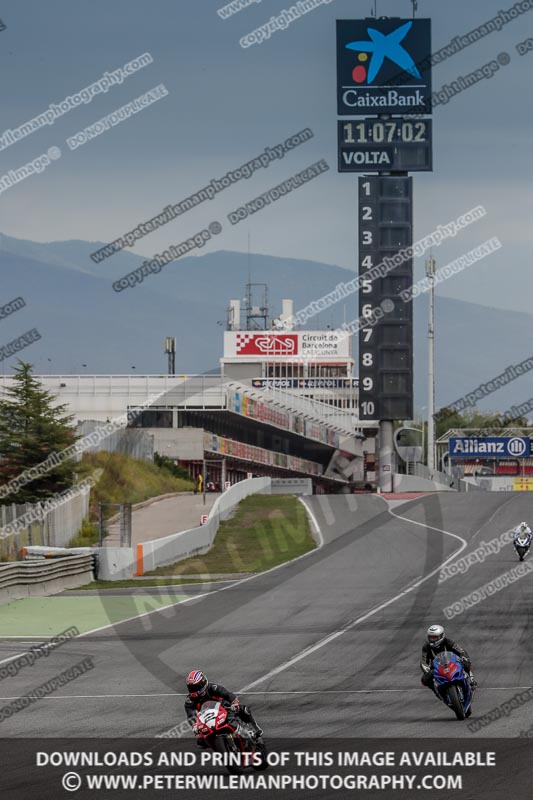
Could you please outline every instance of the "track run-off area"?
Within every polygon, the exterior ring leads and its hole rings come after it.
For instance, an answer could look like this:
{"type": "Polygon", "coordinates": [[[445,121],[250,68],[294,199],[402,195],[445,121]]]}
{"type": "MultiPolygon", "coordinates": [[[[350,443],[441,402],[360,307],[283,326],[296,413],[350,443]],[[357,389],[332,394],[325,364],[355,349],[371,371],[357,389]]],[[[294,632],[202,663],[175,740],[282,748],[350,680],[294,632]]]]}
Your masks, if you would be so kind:
{"type": "MultiPolygon", "coordinates": [[[[317,496],[304,499],[319,534],[320,547],[297,560],[248,579],[211,586],[165,588],[165,604],[141,609],[137,599],[125,597],[127,620],[114,624],[112,614],[97,630],[83,633],[16,674],[0,679],[0,708],[86,658],[91,659],[94,668],[0,723],[1,737],[153,737],[183,722],[184,678],[193,668],[205,671],[210,680],[234,689],[251,706],[268,739],[279,737],[405,737],[409,738],[516,737],[533,723],[533,704],[522,702],[473,733],[467,726],[533,686],[532,574],[527,574],[447,621],[443,610],[519,564],[511,543],[460,574],[439,583],[441,566],[465,555],[531,517],[532,503],[528,493],[436,493],[405,502],[389,502],[378,496],[317,496]],[[468,649],[479,685],[471,719],[461,722],[420,683],[419,657],[429,624],[442,623],[448,635],[468,649]]],[[[48,636],[0,638],[0,668],[48,636]]],[[[103,609],[113,596],[100,594],[103,609]]],[[[9,613],[9,606],[1,606],[0,617],[9,613]]]]}

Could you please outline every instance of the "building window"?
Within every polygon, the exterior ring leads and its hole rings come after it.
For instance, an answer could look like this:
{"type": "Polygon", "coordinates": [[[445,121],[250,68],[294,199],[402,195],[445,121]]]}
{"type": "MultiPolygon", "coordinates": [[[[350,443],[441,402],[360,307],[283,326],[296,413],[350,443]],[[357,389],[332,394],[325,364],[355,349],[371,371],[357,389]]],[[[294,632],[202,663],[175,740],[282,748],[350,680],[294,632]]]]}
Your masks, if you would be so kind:
{"type": "Polygon", "coordinates": [[[127,427],[134,428],[172,428],[172,410],[162,410],[150,409],[143,411],[130,421],[127,427]]]}

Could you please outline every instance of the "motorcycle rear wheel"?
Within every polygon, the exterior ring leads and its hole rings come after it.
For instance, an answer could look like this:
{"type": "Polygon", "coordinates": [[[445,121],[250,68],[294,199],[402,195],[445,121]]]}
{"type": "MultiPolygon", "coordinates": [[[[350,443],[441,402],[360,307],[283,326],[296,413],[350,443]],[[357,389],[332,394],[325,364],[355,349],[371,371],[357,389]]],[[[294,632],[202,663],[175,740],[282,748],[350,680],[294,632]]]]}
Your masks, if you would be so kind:
{"type": "Polygon", "coordinates": [[[448,689],[448,696],[450,703],[450,705],[454,711],[458,720],[465,720],[465,714],[463,706],[456,686],[452,685],[448,689]]]}

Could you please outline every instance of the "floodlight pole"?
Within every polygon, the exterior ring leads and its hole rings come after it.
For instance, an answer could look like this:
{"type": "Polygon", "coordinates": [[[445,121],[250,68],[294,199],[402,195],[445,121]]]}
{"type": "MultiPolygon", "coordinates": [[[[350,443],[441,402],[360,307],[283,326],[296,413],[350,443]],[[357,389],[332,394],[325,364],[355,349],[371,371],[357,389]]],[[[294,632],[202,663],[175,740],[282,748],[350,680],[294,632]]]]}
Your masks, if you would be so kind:
{"type": "Polygon", "coordinates": [[[434,289],[435,261],[431,254],[426,263],[426,275],[430,280],[429,301],[428,347],[428,421],[427,444],[427,466],[430,471],[435,471],[434,430],[434,424],[435,402],[434,396],[435,392],[434,369],[434,289]]]}

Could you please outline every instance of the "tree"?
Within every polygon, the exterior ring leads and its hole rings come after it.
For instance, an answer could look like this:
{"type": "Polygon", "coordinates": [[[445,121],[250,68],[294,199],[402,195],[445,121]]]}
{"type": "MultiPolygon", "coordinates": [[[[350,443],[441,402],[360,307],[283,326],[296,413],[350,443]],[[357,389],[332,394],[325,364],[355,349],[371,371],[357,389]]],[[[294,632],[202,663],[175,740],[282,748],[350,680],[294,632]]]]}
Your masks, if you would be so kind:
{"type": "MultiPolygon", "coordinates": [[[[59,453],[77,441],[73,426],[73,415],[68,414],[66,405],[55,405],[55,398],[53,394],[45,390],[32,373],[32,365],[19,360],[13,377],[14,385],[6,388],[7,399],[0,400],[0,485],[4,485],[28,470],[39,465],[54,453],[59,453]]],[[[0,504],[32,502],[40,501],[71,487],[74,483],[76,463],[71,458],[57,464],[8,496],[0,498],[0,504]]]]}
{"type": "Polygon", "coordinates": [[[441,436],[451,429],[470,428],[483,430],[485,436],[498,436],[502,430],[508,427],[528,427],[527,419],[519,416],[512,418],[498,412],[486,412],[473,408],[461,413],[445,407],[441,409],[435,414],[436,438],[441,436]]]}
{"type": "Polygon", "coordinates": [[[446,433],[449,429],[466,427],[466,420],[460,413],[446,407],[439,410],[434,416],[435,424],[435,438],[437,439],[446,433]]]}
{"type": "Polygon", "coordinates": [[[178,465],[176,461],[165,455],[159,454],[158,452],[154,452],[154,464],[162,469],[164,469],[175,477],[190,481],[191,477],[189,471],[185,468],[178,465]]]}

